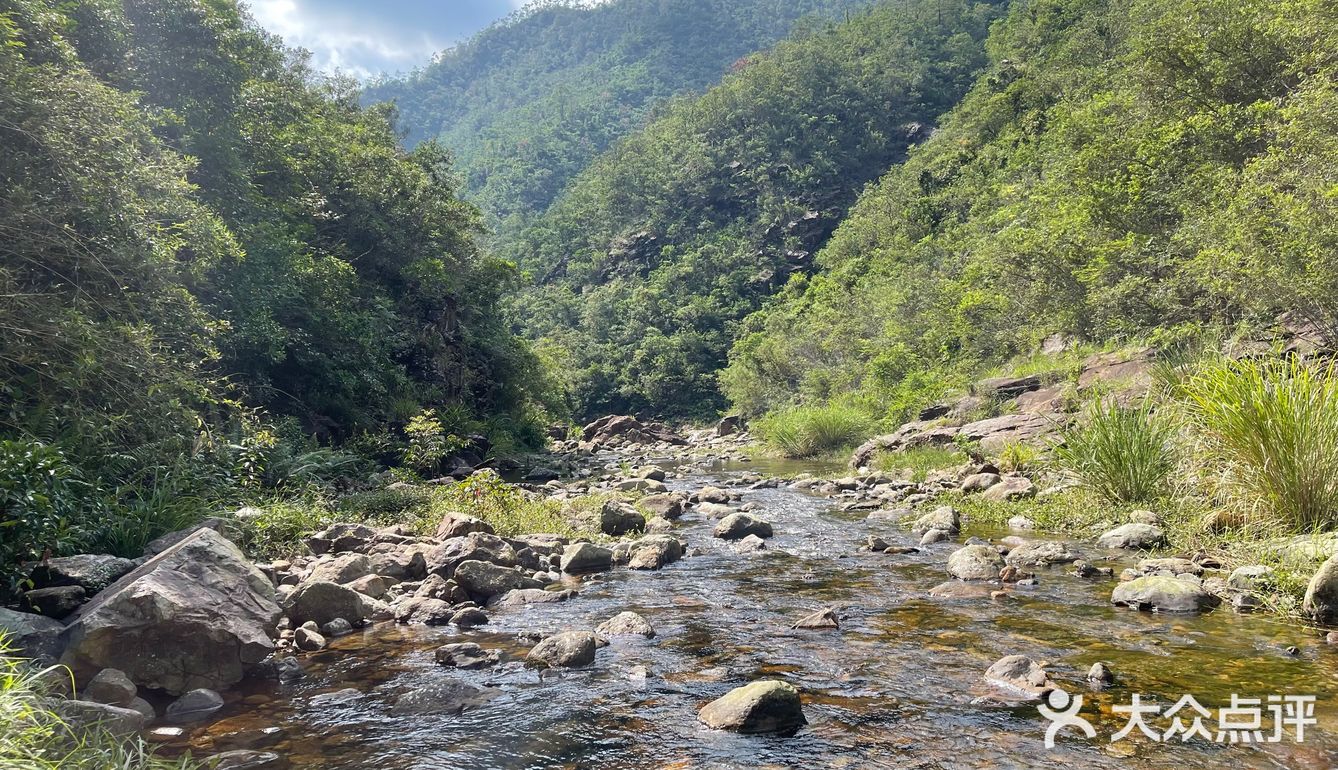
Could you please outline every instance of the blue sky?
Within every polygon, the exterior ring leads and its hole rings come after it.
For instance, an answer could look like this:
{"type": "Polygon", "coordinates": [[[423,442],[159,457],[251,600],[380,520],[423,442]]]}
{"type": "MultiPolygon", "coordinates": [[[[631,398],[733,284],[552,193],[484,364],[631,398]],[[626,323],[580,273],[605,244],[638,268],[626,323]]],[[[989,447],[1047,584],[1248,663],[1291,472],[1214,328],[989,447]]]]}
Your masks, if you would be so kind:
{"type": "Polygon", "coordinates": [[[526,0],[382,0],[374,3],[353,0],[244,0],[257,20],[267,29],[282,36],[288,45],[312,50],[315,65],[325,71],[339,70],[360,77],[386,72],[403,72],[428,62],[433,53],[466,39],[473,33],[522,6],[526,0]]]}

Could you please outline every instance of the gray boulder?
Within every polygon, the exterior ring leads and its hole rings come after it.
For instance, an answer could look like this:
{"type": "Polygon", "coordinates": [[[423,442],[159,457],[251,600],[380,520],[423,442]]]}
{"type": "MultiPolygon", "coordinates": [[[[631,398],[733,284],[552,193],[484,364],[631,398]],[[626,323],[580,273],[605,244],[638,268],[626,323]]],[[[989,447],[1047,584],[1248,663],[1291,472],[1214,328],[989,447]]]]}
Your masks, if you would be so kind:
{"type": "Polygon", "coordinates": [[[963,493],[969,494],[982,492],[1001,482],[1002,478],[998,473],[975,473],[965,478],[961,484],[961,489],[963,493]]]}
{"type": "Polygon", "coordinates": [[[41,615],[0,608],[0,631],[6,635],[14,653],[44,664],[52,663],[59,658],[62,648],[61,634],[65,626],[58,621],[41,615]]]}
{"type": "Polygon", "coordinates": [[[1008,565],[1019,567],[1038,567],[1075,562],[1082,556],[1070,550],[1065,543],[1053,541],[1029,541],[1011,549],[1005,560],[1008,565]]]}
{"type": "Polygon", "coordinates": [[[91,596],[109,586],[116,580],[134,569],[136,562],[115,556],[86,554],[73,556],[52,558],[33,567],[29,575],[35,589],[63,586],[81,586],[91,596]]]}
{"type": "Polygon", "coordinates": [[[562,572],[570,574],[578,574],[610,570],[612,566],[613,555],[611,550],[588,542],[573,543],[566,547],[561,558],[560,567],[562,572]]]}
{"type": "Polygon", "coordinates": [[[313,582],[330,582],[340,584],[346,584],[372,574],[372,565],[367,555],[350,552],[337,555],[320,561],[305,580],[313,582]]]}
{"type": "Polygon", "coordinates": [[[959,549],[949,556],[947,567],[949,574],[961,580],[994,580],[998,578],[1001,570],[1005,565],[1005,561],[992,546],[985,545],[968,545],[959,549]]]}
{"type": "Polygon", "coordinates": [[[601,510],[599,525],[602,533],[612,536],[619,536],[632,532],[640,532],[645,530],[645,517],[631,505],[615,500],[610,500],[604,504],[601,510]]]}
{"type": "Polygon", "coordinates": [[[773,529],[770,523],[745,513],[734,513],[719,521],[714,530],[714,537],[730,540],[738,540],[753,535],[762,538],[768,538],[773,536],[773,529]]]}
{"type": "Polygon", "coordinates": [[[1198,612],[1214,606],[1217,600],[1199,585],[1179,578],[1161,575],[1146,575],[1116,586],[1110,601],[1115,605],[1132,607],[1136,609],[1166,612],[1198,612]]]}
{"type": "Polygon", "coordinates": [[[941,506],[921,516],[915,520],[912,526],[913,534],[922,535],[932,530],[940,530],[954,536],[960,532],[960,514],[950,506],[941,506]]]}
{"type": "Polygon", "coordinates": [[[1029,658],[1021,655],[1010,655],[1001,659],[987,669],[984,679],[989,683],[1030,698],[1040,698],[1054,688],[1054,684],[1049,680],[1044,668],[1029,658]]]}
{"type": "Polygon", "coordinates": [[[1327,623],[1338,619],[1338,553],[1326,559],[1309,581],[1302,606],[1306,614],[1318,621],[1327,623]]]}
{"type": "Polygon", "coordinates": [[[656,570],[681,558],[683,554],[683,544],[676,538],[663,534],[645,536],[630,546],[628,568],[636,570],[656,570]]]}
{"type": "Polygon", "coordinates": [[[144,714],[134,709],[88,701],[54,698],[49,701],[50,706],[67,724],[85,731],[101,729],[113,735],[129,737],[138,734],[145,728],[147,721],[144,714]]]}
{"type": "Polygon", "coordinates": [[[1105,533],[1098,538],[1097,545],[1102,548],[1136,550],[1148,550],[1166,546],[1168,542],[1165,532],[1159,527],[1150,523],[1131,522],[1115,528],[1105,533]]]}
{"type": "Polygon", "coordinates": [[[669,494],[657,494],[644,497],[639,501],[640,507],[654,516],[672,520],[681,517],[685,508],[683,499],[677,495],[669,494]]]}
{"type": "Polygon", "coordinates": [[[204,687],[187,692],[168,705],[165,714],[166,720],[173,723],[182,724],[201,721],[211,716],[224,706],[224,700],[220,694],[204,687]]]}
{"type": "Polygon", "coordinates": [[[82,692],[84,699],[105,704],[129,708],[138,695],[136,686],[125,673],[118,670],[109,668],[101,671],[91,679],[82,692]]]}
{"type": "Polygon", "coordinates": [[[481,561],[466,561],[457,566],[453,579],[471,596],[485,601],[490,598],[511,590],[529,588],[541,588],[544,584],[515,569],[481,561]]]}
{"type": "Polygon", "coordinates": [[[68,623],[63,661],[79,676],[89,676],[105,668],[118,668],[138,685],[178,694],[199,687],[222,689],[232,686],[274,650],[270,635],[280,614],[271,582],[230,541],[211,529],[200,529],[117,581],[80,610],[68,623]]]}
{"type": "Polygon", "coordinates": [[[72,614],[88,600],[88,592],[81,586],[73,585],[42,588],[27,591],[22,594],[24,604],[34,612],[52,618],[64,618],[72,614]]]}
{"type": "Polygon", "coordinates": [[[602,636],[641,636],[649,638],[655,636],[655,631],[648,621],[638,613],[630,611],[624,611],[605,621],[598,626],[596,630],[602,636]]]}
{"type": "Polygon", "coordinates": [[[288,597],[284,604],[285,613],[294,624],[300,625],[307,622],[315,622],[319,627],[339,618],[358,624],[366,617],[367,609],[363,597],[351,589],[334,582],[304,582],[288,597]]]}
{"type": "Polygon", "coordinates": [[[1009,476],[1002,478],[1000,482],[990,486],[981,493],[982,499],[997,502],[1003,502],[1023,499],[1034,497],[1036,493],[1035,485],[1027,478],[1020,476],[1009,476]]]}
{"type": "Polygon", "coordinates": [[[776,680],[760,680],[735,689],[706,705],[699,713],[699,720],[712,729],[726,730],[744,733],[791,733],[806,724],[799,692],[792,685],[776,680]]]}
{"type": "Polygon", "coordinates": [[[526,658],[526,665],[539,668],[572,668],[592,665],[595,659],[596,641],[594,634],[583,631],[568,631],[549,636],[531,649],[526,658]]]}
{"type": "Polygon", "coordinates": [[[435,661],[440,665],[453,668],[468,669],[475,669],[491,667],[499,663],[501,658],[500,650],[485,650],[475,643],[455,643],[445,645],[437,649],[434,654],[435,661]]]}

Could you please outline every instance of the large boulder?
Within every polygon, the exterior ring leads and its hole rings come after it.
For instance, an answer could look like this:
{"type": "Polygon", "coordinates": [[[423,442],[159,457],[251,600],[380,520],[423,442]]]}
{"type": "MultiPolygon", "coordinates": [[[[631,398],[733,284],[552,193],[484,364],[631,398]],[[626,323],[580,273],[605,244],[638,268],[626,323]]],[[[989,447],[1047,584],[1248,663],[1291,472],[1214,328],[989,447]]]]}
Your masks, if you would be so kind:
{"type": "Polygon", "coordinates": [[[485,601],[492,597],[515,589],[542,588],[543,583],[528,576],[515,569],[481,561],[467,561],[460,564],[455,571],[454,580],[471,596],[485,601]]]}
{"type": "Polygon", "coordinates": [[[947,568],[950,575],[961,580],[996,580],[1005,564],[1004,560],[995,549],[987,545],[968,545],[959,549],[949,556],[947,568]]]}
{"type": "Polygon", "coordinates": [[[569,631],[552,635],[544,639],[529,652],[526,658],[527,665],[540,668],[571,668],[591,665],[595,661],[596,640],[594,634],[586,631],[569,631]]]}
{"type": "Polygon", "coordinates": [[[1303,602],[1303,611],[1311,617],[1321,622],[1330,622],[1338,619],[1338,553],[1327,559],[1312,577],[1307,587],[1303,602]]]}
{"type": "Polygon", "coordinates": [[[329,582],[341,584],[346,584],[374,573],[371,562],[367,556],[360,553],[347,552],[321,560],[309,574],[307,580],[313,582],[329,582]]]}
{"type": "Polygon", "coordinates": [[[768,538],[773,536],[773,529],[770,523],[745,513],[735,513],[727,516],[718,522],[714,530],[714,537],[730,540],[738,540],[753,535],[762,538],[768,538]]]}
{"type": "Polygon", "coordinates": [[[604,636],[642,636],[648,638],[655,636],[655,631],[649,622],[641,615],[632,611],[624,611],[601,623],[596,629],[598,633],[604,636]]]}
{"type": "Polygon", "coordinates": [[[599,527],[602,533],[612,536],[619,536],[632,532],[644,532],[646,520],[642,514],[629,504],[614,500],[605,502],[600,512],[599,527]]]}
{"type": "Polygon", "coordinates": [[[677,538],[666,534],[647,535],[630,545],[628,567],[635,570],[655,570],[680,559],[684,553],[683,545],[677,538]]]}
{"type": "Polygon", "coordinates": [[[129,572],[136,566],[134,561],[116,556],[84,554],[73,556],[52,558],[33,567],[29,575],[35,589],[62,586],[82,586],[89,595],[98,593],[129,572]]]}
{"type": "Polygon", "coordinates": [[[64,625],[58,621],[41,615],[0,608],[0,632],[6,635],[14,653],[37,661],[44,664],[53,662],[59,657],[62,648],[61,637],[64,625]]]}
{"type": "Polygon", "coordinates": [[[1056,564],[1070,563],[1080,559],[1081,555],[1070,550],[1065,543],[1054,541],[1028,541],[1012,548],[1005,559],[1007,564],[1016,567],[1041,567],[1056,564]]]}
{"type": "Polygon", "coordinates": [[[735,689],[706,705],[699,713],[699,720],[711,728],[746,733],[791,733],[807,723],[803,711],[799,692],[792,685],[776,680],[760,680],[735,689]]]}
{"type": "Polygon", "coordinates": [[[436,530],[435,537],[439,539],[447,539],[464,536],[476,532],[480,532],[488,534],[494,534],[494,529],[489,523],[476,517],[456,512],[449,512],[444,514],[436,530]]]}
{"type": "Polygon", "coordinates": [[[1121,584],[1115,588],[1111,600],[1112,604],[1146,610],[1154,610],[1162,612],[1198,612],[1213,606],[1217,600],[1199,585],[1190,581],[1163,575],[1147,575],[1121,584]]]}
{"type": "Polygon", "coordinates": [[[326,581],[306,581],[288,596],[284,604],[284,611],[295,626],[314,621],[320,627],[340,617],[354,625],[360,623],[367,614],[366,602],[360,594],[348,587],[326,581]]]}
{"type": "Polygon", "coordinates": [[[572,543],[566,547],[560,561],[560,568],[562,572],[570,574],[578,574],[611,570],[613,554],[611,550],[588,542],[572,543]]]}
{"type": "Polygon", "coordinates": [[[677,519],[683,514],[685,506],[683,498],[674,494],[655,494],[641,498],[639,505],[644,510],[655,516],[667,519],[677,519]]]}
{"type": "Polygon", "coordinates": [[[516,550],[502,538],[482,532],[474,532],[444,542],[425,553],[425,567],[428,574],[437,574],[444,578],[451,578],[457,566],[466,561],[483,561],[497,564],[510,565],[515,563],[516,550]]]}
{"type": "Polygon", "coordinates": [[[959,533],[961,524],[960,515],[955,509],[949,506],[939,506],[938,508],[917,518],[912,525],[913,534],[922,535],[933,530],[938,530],[954,535],[959,533]]]}
{"type": "Polygon", "coordinates": [[[280,614],[271,582],[230,541],[211,529],[201,529],[127,574],[78,611],[67,625],[64,662],[79,674],[89,676],[105,668],[119,668],[138,685],[178,694],[200,687],[226,690],[273,651],[270,635],[280,614]]]}
{"type": "Polygon", "coordinates": [[[1097,545],[1102,548],[1114,549],[1147,550],[1166,546],[1168,542],[1165,532],[1159,527],[1148,523],[1131,522],[1115,528],[1105,533],[1098,538],[1097,545]]]}

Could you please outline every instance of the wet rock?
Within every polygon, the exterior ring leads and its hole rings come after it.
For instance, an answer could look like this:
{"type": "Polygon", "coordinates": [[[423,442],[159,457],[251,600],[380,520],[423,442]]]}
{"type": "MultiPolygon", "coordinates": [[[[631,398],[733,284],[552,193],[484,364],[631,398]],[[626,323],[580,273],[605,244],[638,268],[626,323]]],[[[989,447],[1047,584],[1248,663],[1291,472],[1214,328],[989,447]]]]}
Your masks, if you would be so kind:
{"type": "Polygon", "coordinates": [[[464,669],[476,669],[493,667],[500,662],[501,654],[500,650],[485,650],[475,643],[455,643],[442,646],[435,651],[434,657],[437,664],[448,667],[464,669]]]}
{"type": "Polygon", "coordinates": [[[1086,676],[1087,680],[1093,684],[1101,686],[1113,684],[1116,679],[1112,671],[1102,662],[1095,662],[1089,669],[1086,676]]]}
{"type": "Polygon", "coordinates": [[[140,733],[146,726],[145,716],[134,709],[82,700],[54,698],[48,702],[51,708],[70,726],[83,729],[101,729],[116,736],[130,736],[140,733]]]}
{"type": "Polygon", "coordinates": [[[984,679],[989,683],[1029,698],[1040,698],[1054,688],[1054,684],[1049,680],[1044,668],[1026,656],[1020,655],[1010,655],[1001,659],[987,669],[984,679]]]}
{"type": "Polygon", "coordinates": [[[726,490],[712,486],[706,486],[697,493],[696,497],[699,503],[710,503],[723,505],[729,503],[730,499],[730,495],[726,490]]]}
{"type": "Polygon", "coordinates": [[[773,536],[773,529],[770,523],[745,513],[736,513],[728,516],[717,523],[713,533],[715,537],[730,540],[738,540],[753,534],[760,538],[768,538],[773,536]]]}
{"type": "Polygon", "coordinates": [[[543,584],[515,569],[481,561],[466,561],[457,566],[453,579],[472,597],[485,601],[492,597],[514,589],[531,588],[541,588],[543,584]]]}
{"type": "Polygon", "coordinates": [[[1155,610],[1165,612],[1198,612],[1212,607],[1217,599],[1197,585],[1177,578],[1159,575],[1146,575],[1116,586],[1111,598],[1112,604],[1146,610],[1155,610]]]}
{"type": "Polygon", "coordinates": [[[671,520],[681,517],[685,509],[684,501],[680,496],[669,494],[657,494],[644,497],[638,502],[641,508],[654,516],[671,520]]]}
{"type": "Polygon", "coordinates": [[[791,733],[806,724],[799,692],[792,685],[776,680],[760,680],[735,689],[718,699],[706,705],[699,713],[699,720],[712,729],[726,730],[744,733],[791,733]]]}
{"type": "Polygon", "coordinates": [[[325,636],[316,631],[304,626],[295,629],[293,640],[296,647],[301,650],[306,651],[317,651],[327,647],[327,641],[325,636]]]}
{"type": "Polygon", "coordinates": [[[598,626],[596,630],[602,636],[627,636],[634,635],[650,638],[655,636],[655,631],[649,622],[638,613],[630,611],[624,611],[605,621],[598,626]]]}
{"type": "Polygon", "coordinates": [[[145,740],[151,743],[174,743],[183,740],[187,735],[186,730],[180,727],[160,726],[148,730],[144,735],[145,740]]]}
{"type": "Polygon", "coordinates": [[[990,584],[982,581],[968,582],[953,579],[932,587],[928,592],[931,597],[953,599],[980,599],[990,596],[993,590],[990,584]]]}
{"type": "Polygon", "coordinates": [[[960,513],[950,506],[940,506],[932,511],[917,518],[912,527],[912,533],[922,535],[932,530],[939,530],[954,536],[960,532],[960,513]]]}
{"type": "Polygon", "coordinates": [[[919,553],[919,548],[908,546],[890,546],[880,551],[883,553],[889,555],[903,555],[919,553]]]}
{"type": "Polygon", "coordinates": [[[447,677],[409,691],[397,697],[390,709],[390,713],[395,716],[416,716],[446,714],[458,714],[468,709],[479,706],[496,696],[496,691],[462,679],[447,677]]]}
{"type": "Polygon", "coordinates": [[[51,558],[33,567],[28,576],[36,589],[65,586],[81,586],[89,596],[95,594],[135,568],[135,561],[110,555],[85,555],[51,558]]]}
{"type": "Polygon", "coordinates": [[[275,746],[288,738],[288,731],[282,727],[272,726],[263,728],[240,730],[221,734],[213,737],[213,744],[215,748],[230,751],[238,751],[242,750],[255,751],[275,746]]]}
{"type": "Polygon", "coordinates": [[[165,714],[166,720],[172,723],[183,724],[196,722],[204,720],[218,711],[224,706],[224,700],[220,694],[204,687],[187,692],[168,705],[165,714]]]}
{"type": "Polygon", "coordinates": [[[448,624],[456,611],[451,604],[445,601],[428,597],[410,597],[397,604],[394,609],[394,619],[400,623],[416,622],[431,626],[436,626],[448,624]]]}
{"type": "Polygon", "coordinates": [[[293,623],[300,625],[309,621],[321,626],[339,618],[345,619],[352,624],[359,623],[364,619],[366,610],[362,597],[350,588],[330,582],[304,582],[284,601],[284,611],[293,623]]]}
{"type": "Polygon", "coordinates": [[[488,607],[500,609],[519,607],[534,604],[546,604],[566,601],[577,596],[577,592],[569,589],[554,591],[542,589],[517,589],[495,597],[488,602],[488,607]]]}
{"type": "Polygon", "coordinates": [[[489,621],[488,615],[480,609],[472,607],[468,607],[455,612],[450,618],[450,623],[462,629],[466,629],[476,627],[482,625],[486,625],[489,621]]]}
{"type": "Polygon", "coordinates": [[[568,574],[579,574],[604,571],[612,568],[613,555],[611,550],[588,542],[582,542],[567,546],[563,553],[560,564],[561,571],[568,574]]]}
{"type": "Polygon", "coordinates": [[[1320,622],[1330,622],[1338,620],[1338,553],[1326,559],[1309,581],[1304,597],[1302,608],[1307,615],[1320,622]]]}
{"type": "Polygon", "coordinates": [[[1095,579],[1110,578],[1114,576],[1113,568],[1092,565],[1082,560],[1078,560],[1073,563],[1073,570],[1071,574],[1084,579],[1095,579]]]}
{"type": "Polygon", "coordinates": [[[816,611],[802,618],[793,625],[792,629],[839,629],[839,620],[833,608],[825,608],[816,611]]]}
{"type": "Polygon", "coordinates": [[[763,551],[767,549],[766,541],[756,535],[749,535],[733,543],[734,551],[741,554],[752,553],[763,551]]]}
{"type": "Polygon", "coordinates": [[[724,518],[736,512],[734,509],[726,505],[713,503],[699,503],[697,509],[700,513],[710,519],[724,518]]]}
{"type": "Polygon", "coordinates": [[[526,658],[527,665],[540,668],[571,668],[587,666],[593,664],[595,657],[596,641],[593,633],[582,631],[570,631],[556,634],[548,637],[531,649],[526,658]]]}
{"type": "Polygon", "coordinates": [[[439,523],[435,533],[437,539],[444,540],[463,536],[477,532],[488,534],[494,534],[494,528],[487,522],[476,517],[456,512],[445,513],[439,523]]]}
{"type": "Polygon", "coordinates": [[[1035,522],[1031,519],[1025,516],[1018,515],[1010,518],[1007,522],[1007,528],[1015,530],[1032,530],[1036,528],[1035,522]]]}
{"type": "Polygon", "coordinates": [[[122,670],[138,685],[179,694],[198,687],[225,688],[236,683],[274,650],[270,634],[280,614],[271,582],[227,539],[210,529],[201,529],[126,575],[78,612],[66,631],[68,645],[62,660],[82,677],[107,667],[122,670]]]}
{"type": "Polygon", "coordinates": [[[636,570],[657,570],[682,558],[683,552],[683,545],[678,539],[668,535],[658,534],[644,537],[630,545],[628,568],[636,570]]]}
{"type": "Polygon", "coordinates": [[[1035,567],[1074,562],[1081,556],[1077,553],[1070,551],[1066,544],[1055,541],[1031,541],[1015,547],[1010,550],[1005,560],[1008,565],[1019,567],[1035,567]]]}
{"type": "Polygon", "coordinates": [[[525,481],[530,482],[541,483],[558,479],[562,476],[557,470],[545,467],[538,467],[529,471],[524,477],[525,481]]]}
{"type": "Polygon", "coordinates": [[[81,586],[69,585],[37,589],[26,591],[22,596],[24,604],[34,612],[47,617],[59,619],[70,615],[88,601],[87,591],[81,586]]]}
{"type": "Polygon", "coordinates": [[[950,541],[953,537],[947,530],[939,529],[930,529],[924,533],[919,542],[919,545],[926,546],[941,542],[950,541]]]}
{"type": "Polygon", "coordinates": [[[1025,499],[1036,496],[1036,486],[1027,478],[1020,476],[1003,477],[1000,482],[992,485],[981,493],[981,498],[987,500],[995,502],[1002,502],[1025,499]]]}
{"type": "Polygon", "coordinates": [[[1111,549],[1148,550],[1167,546],[1168,541],[1164,531],[1159,527],[1148,523],[1132,522],[1120,526],[1105,533],[1098,538],[1097,543],[1099,547],[1111,549]]]}
{"type": "Polygon", "coordinates": [[[985,545],[969,545],[959,549],[949,556],[947,567],[949,574],[960,580],[993,580],[998,578],[1001,570],[1005,565],[1004,560],[993,547],[985,545]]]}
{"type": "Polygon", "coordinates": [[[16,611],[0,607],[0,632],[6,636],[15,653],[19,654],[45,665],[52,663],[59,657],[63,647],[61,637],[64,625],[56,620],[38,614],[16,611]]]}
{"type": "Polygon", "coordinates": [[[207,767],[211,770],[285,770],[290,767],[288,760],[277,752],[238,749],[213,755],[207,760],[207,767]]]}
{"type": "Polygon", "coordinates": [[[91,679],[82,694],[85,700],[128,708],[138,695],[137,687],[123,671],[108,668],[101,671],[91,679]]]}

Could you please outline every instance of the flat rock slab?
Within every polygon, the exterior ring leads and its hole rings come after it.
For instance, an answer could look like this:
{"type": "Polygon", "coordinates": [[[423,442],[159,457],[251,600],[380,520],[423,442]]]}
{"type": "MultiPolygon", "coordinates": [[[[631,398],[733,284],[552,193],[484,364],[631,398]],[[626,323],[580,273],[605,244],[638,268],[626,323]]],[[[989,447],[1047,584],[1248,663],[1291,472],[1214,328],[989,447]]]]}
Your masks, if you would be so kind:
{"type": "Polygon", "coordinates": [[[1137,609],[1188,613],[1204,611],[1215,605],[1218,600],[1198,585],[1175,577],[1159,575],[1147,575],[1119,585],[1114,590],[1111,601],[1115,605],[1132,607],[1137,609]]]}
{"type": "Polygon", "coordinates": [[[705,706],[699,713],[699,720],[713,729],[726,730],[744,733],[792,733],[807,723],[803,711],[799,692],[792,685],[776,680],[760,680],[735,689],[705,706]]]}

